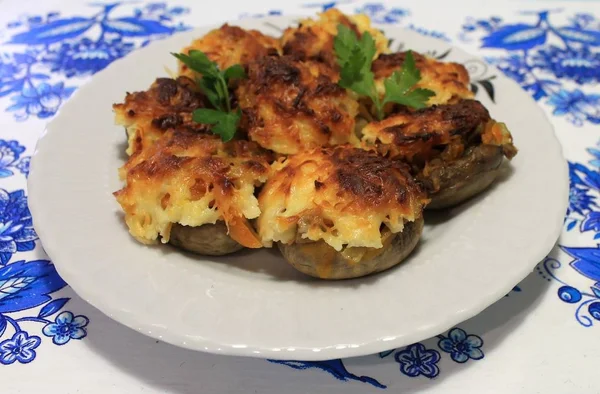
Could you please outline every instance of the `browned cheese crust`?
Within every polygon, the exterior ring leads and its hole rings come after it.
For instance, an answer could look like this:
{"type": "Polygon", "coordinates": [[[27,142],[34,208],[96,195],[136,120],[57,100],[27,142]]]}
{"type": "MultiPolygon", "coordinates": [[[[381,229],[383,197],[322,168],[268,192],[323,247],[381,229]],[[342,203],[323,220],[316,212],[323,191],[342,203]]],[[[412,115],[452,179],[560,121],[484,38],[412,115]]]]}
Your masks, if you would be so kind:
{"type": "MultiPolygon", "coordinates": [[[[363,130],[363,142],[368,146],[389,157],[405,160],[412,165],[413,174],[428,184],[429,191],[433,193],[460,185],[466,189],[470,181],[483,174],[497,169],[501,164],[503,156],[510,159],[517,154],[517,150],[513,144],[512,137],[505,125],[492,119],[487,110],[480,102],[473,100],[461,100],[454,104],[434,106],[414,111],[404,111],[391,115],[382,121],[369,123],[363,130]]],[[[485,178],[488,186],[493,180],[495,175],[485,178]]],[[[471,191],[477,189],[473,186],[469,186],[471,191]]],[[[484,190],[482,185],[477,191],[484,190]]]]}
{"type": "Polygon", "coordinates": [[[238,104],[245,114],[243,127],[247,129],[249,138],[264,147],[283,154],[292,154],[317,147],[347,143],[357,144],[358,140],[354,133],[355,119],[358,105],[354,95],[336,84],[337,79],[334,72],[324,64],[316,62],[303,62],[289,56],[267,57],[249,65],[248,79],[241,81],[237,91],[238,104]]]}
{"type": "Polygon", "coordinates": [[[334,49],[334,39],[337,32],[338,24],[342,24],[349,28],[360,38],[366,30],[374,37],[378,54],[387,51],[387,47],[388,41],[382,33],[372,28],[369,19],[363,15],[345,15],[336,9],[329,9],[319,15],[317,20],[308,19],[302,20],[298,27],[290,27],[285,30],[282,36],[283,53],[293,55],[305,60],[312,60],[322,62],[337,70],[338,66],[334,49]]]}
{"type": "MultiPolygon", "coordinates": [[[[208,58],[217,64],[221,70],[225,69],[236,64],[245,65],[253,61],[269,55],[277,55],[280,51],[280,45],[277,39],[263,34],[256,30],[245,30],[239,27],[225,24],[218,29],[213,30],[202,37],[194,41],[180,52],[188,54],[190,50],[198,50],[204,52],[208,58]]],[[[196,73],[189,69],[185,64],[179,63],[179,74],[191,77],[197,77],[196,73]]]]}
{"type": "Polygon", "coordinates": [[[463,143],[482,125],[491,120],[488,110],[480,102],[472,100],[462,100],[455,104],[434,106],[414,111],[403,111],[389,116],[382,121],[369,123],[362,131],[364,141],[369,145],[375,145],[380,153],[395,158],[400,158],[413,162],[423,163],[437,155],[449,145],[453,144],[454,148],[453,155],[458,156],[462,155],[463,143]]]}
{"type": "Polygon", "coordinates": [[[322,148],[288,157],[265,185],[259,197],[259,202],[262,213],[258,221],[259,234],[266,245],[276,241],[288,244],[295,242],[323,240],[338,251],[344,246],[382,248],[381,229],[386,226],[393,234],[402,231],[405,221],[413,221],[420,217],[423,207],[427,201],[424,193],[401,162],[388,159],[371,152],[345,145],[331,148],[322,148]]]}
{"type": "Polygon", "coordinates": [[[247,247],[260,247],[261,244],[248,221],[259,216],[258,202],[254,196],[254,188],[265,182],[269,174],[272,156],[253,142],[237,140],[224,143],[215,135],[203,134],[185,128],[169,130],[153,145],[125,164],[123,170],[126,174],[126,186],[115,194],[126,215],[126,221],[132,234],[141,242],[152,243],[161,237],[164,243],[168,241],[172,224],[177,223],[189,226],[198,226],[223,220],[228,227],[231,238],[247,247]]]}
{"type": "Polygon", "coordinates": [[[200,93],[195,82],[186,77],[178,77],[177,79],[163,78],[158,78],[147,91],[136,92],[127,94],[123,103],[113,105],[116,124],[124,126],[127,130],[129,145],[127,153],[134,156],[151,145],[161,137],[166,130],[176,127],[188,127],[204,133],[207,128],[192,121],[192,112],[196,109],[206,106],[204,96],[200,93]]]}

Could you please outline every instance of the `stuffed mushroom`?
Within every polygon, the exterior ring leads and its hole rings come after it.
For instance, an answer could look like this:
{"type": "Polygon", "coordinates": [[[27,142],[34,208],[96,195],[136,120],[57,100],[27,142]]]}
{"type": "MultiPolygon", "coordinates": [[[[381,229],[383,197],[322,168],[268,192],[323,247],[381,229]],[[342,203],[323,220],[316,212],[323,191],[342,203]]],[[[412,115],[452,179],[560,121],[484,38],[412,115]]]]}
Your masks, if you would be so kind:
{"type": "Polygon", "coordinates": [[[264,245],[268,247],[276,243],[287,261],[295,268],[304,273],[321,279],[341,279],[354,278],[385,270],[399,263],[408,256],[417,244],[423,228],[422,210],[428,200],[418,184],[412,178],[404,164],[380,156],[372,152],[345,145],[297,153],[274,165],[274,172],[259,194],[260,215],[257,221],[259,235],[264,245]]]}
{"type": "Polygon", "coordinates": [[[123,167],[126,183],[125,187],[115,193],[116,198],[125,213],[125,221],[131,234],[139,241],[146,244],[169,243],[192,252],[209,255],[221,255],[235,252],[243,247],[258,248],[263,246],[249,221],[257,217],[260,212],[257,199],[254,195],[256,188],[266,181],[270,171],[271,154],[251,142],[236,140],[224,143],[215,135],[199,133],[185,128],[168,130],[154,145],[131,157],[123,167]]]}
{"type": "Polygon", "coordinates": [[[382,154],[390,158],[403,160],[411,164],[413,174],[425,185],[431,197],[430,209],[446,208],[460,203],[486,189],[496,178],[504,158],[511,159],[518,153],[512,142],[512,137],[505,125],[492,119],[484,106],[476,100],[460,100],[454,104],[438,105],[414,111],[405,110],[389,116],[382,121],[370,123],[362,129],[362,139],[367,146],[374,147],[382,154]]]}

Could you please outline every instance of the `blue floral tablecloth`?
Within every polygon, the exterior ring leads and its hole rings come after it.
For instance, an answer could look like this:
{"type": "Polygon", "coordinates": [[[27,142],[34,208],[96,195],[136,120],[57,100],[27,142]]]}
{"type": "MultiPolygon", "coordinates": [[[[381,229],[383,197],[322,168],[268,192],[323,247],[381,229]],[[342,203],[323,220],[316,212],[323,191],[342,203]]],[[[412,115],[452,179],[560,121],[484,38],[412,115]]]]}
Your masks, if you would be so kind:
{"type": "MultiPolygon", "coordinates": [[[[242,1],[223,1],[206,6],[190,0],[166,2],[137,1],[107,2],[5,0],[0,3],[0,373],[2,393],[257,393],[362,393],[384,391],[409,393],[600,393],[597,371],[600,357],[600,131],[600,2],[528,1],[498,1],[490,3],[462,0],[453,2],[431,1],[297,3],[257,0],[251,5],[242,1]],[[184,350],[144,337],[110,320],[78,297],[59,276],[40,245],[27,205],[26,179],[35,144],[46,123],[78,87],[111,62],[153,41],[199,25],[243,18],[282,14],[310,14],[336,5],[346,12],[366,12],[375,22],[396,24],[452,43],[481,56],[522,86],[542,106],[555,126],[569,163],[571,180],[569,208],[565,216],[563,233],[552,253],[506,297],[472,319],[433,338],[401,348],[365,357],[321,362],[275,361],[217,356],[184,350]]],[[[474,90],[483,89],[491,98],[495,93],[491,80],[476,78],[486,70],[471,69],[474,90]]],[[[424,285],[423,292],[436,291],[424,285]]]]}

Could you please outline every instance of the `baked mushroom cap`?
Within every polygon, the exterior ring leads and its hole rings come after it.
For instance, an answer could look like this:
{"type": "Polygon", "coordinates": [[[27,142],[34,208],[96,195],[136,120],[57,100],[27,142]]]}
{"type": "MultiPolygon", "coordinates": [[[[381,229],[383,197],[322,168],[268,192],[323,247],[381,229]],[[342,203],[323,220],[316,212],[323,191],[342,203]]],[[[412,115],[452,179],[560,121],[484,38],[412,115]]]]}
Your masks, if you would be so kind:
{"type": "Polygon", "coordinates": [[[203,255],[219,256],[233,253],[245,247],[231,238],[228,234],[228,229],[226,225],[223,221],[218,221],[214,224],[206,224],[196,227],[173,224],[171,230],[169,243],[184,250],[203,255]]]}
{"type": "Polygon", "coordinates": [[[301,271],[316,274],[324,278],[336,278],[360,276],[386,268],[398,263],[397,257],[404,257],[415,245],[420,235],[421,226],[415,224],[421,219],[423,207],[428,201],[424,193],[401,162],[387,159],[375,153],[345,145],[329,148],[321,148],[291,156],[276,165],[273,174],[258,195],[261,214],[257,221],[259,235],[265,247],[277,242],[282,243],[281,249],[292,265],[309,264],[313,269],[301,271]],[[339,267],[344,262],[368,265],[360,269],[345,269],[345,274],[338,270],[329,271],[323,267],[331,264],[328,259],[319,259],[319,253],[309,262],[307,250],[318,248],[317,244],[324,245],[335,257],[339,267]],[[384,251],[391,246],[397,249],[401,245],[405,248],[403,254],[398,250],[391,254],[384,251]],[[404,234],[405,227],[410,237],[398,238],[397,234],[404,234]],[[385,262],[375,260],[376,256],[385,256],[385,262]]]}
{"type": "Polygon", "coordinates": [[[394,234],[384,228],[383,241],[383,248],[348,247],[339,252],[323,241],[287,244],[279,243],[277,244],[286,261],[299,271],[305,274],[322,279],[348,279],[361,277],[386,270],[398,264],[408,257],[417,245],[421,235],[424,223],[423,218],[421,216],[413,222],[407,222],[401,232],[394,234]]]}

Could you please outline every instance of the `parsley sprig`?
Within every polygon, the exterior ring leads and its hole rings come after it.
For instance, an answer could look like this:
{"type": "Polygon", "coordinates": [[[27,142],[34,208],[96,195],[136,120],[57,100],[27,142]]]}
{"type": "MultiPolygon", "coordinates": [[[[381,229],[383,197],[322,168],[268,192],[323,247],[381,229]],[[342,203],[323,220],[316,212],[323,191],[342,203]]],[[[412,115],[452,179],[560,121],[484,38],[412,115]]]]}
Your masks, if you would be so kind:
{"type": "Polygon", "coordinates": [[[234,136],[241,117],[241,110],[232,111],[229,97],[228,84],[229,80],[236,78],[241,79],[246,78],[246,74],[243,67],[238,64],[232,66],[223,71],[219,69],[218,65],[210,60],[202,51],[195,50],[191,50],[188,55],[180,53],[173,53],[171,54],[194,71],[202,75],[197,81],[201,91],[205,94],[214,109],[203,108],[195,110],[192,115],[194,122],[213,125],[212,132],[220,136],[223,142],[231,140],[234,136]]]}
{"type": "Polygon", "coordinates": [[[396,71],[389,77],[384,80],[385,93],[382,99],[377,92],[374,75],[371,68],[376,51],[375,41],[369,32],[364,32],[360,40],[350,28],[339,23],[337,35],[334,40],[334,48],[340,68],[340,76],[339,85],[371,99],[375,107],[377,117],[380,121],[384,116],[383,108],[387,103],[392,102],[418,109],[425,107],[428,99],[436,94],[428,89],[414,88],[421,78],[420,72],[416,67],[414,58],[411,51],[407,52],[401,69],[396,71]]]}

